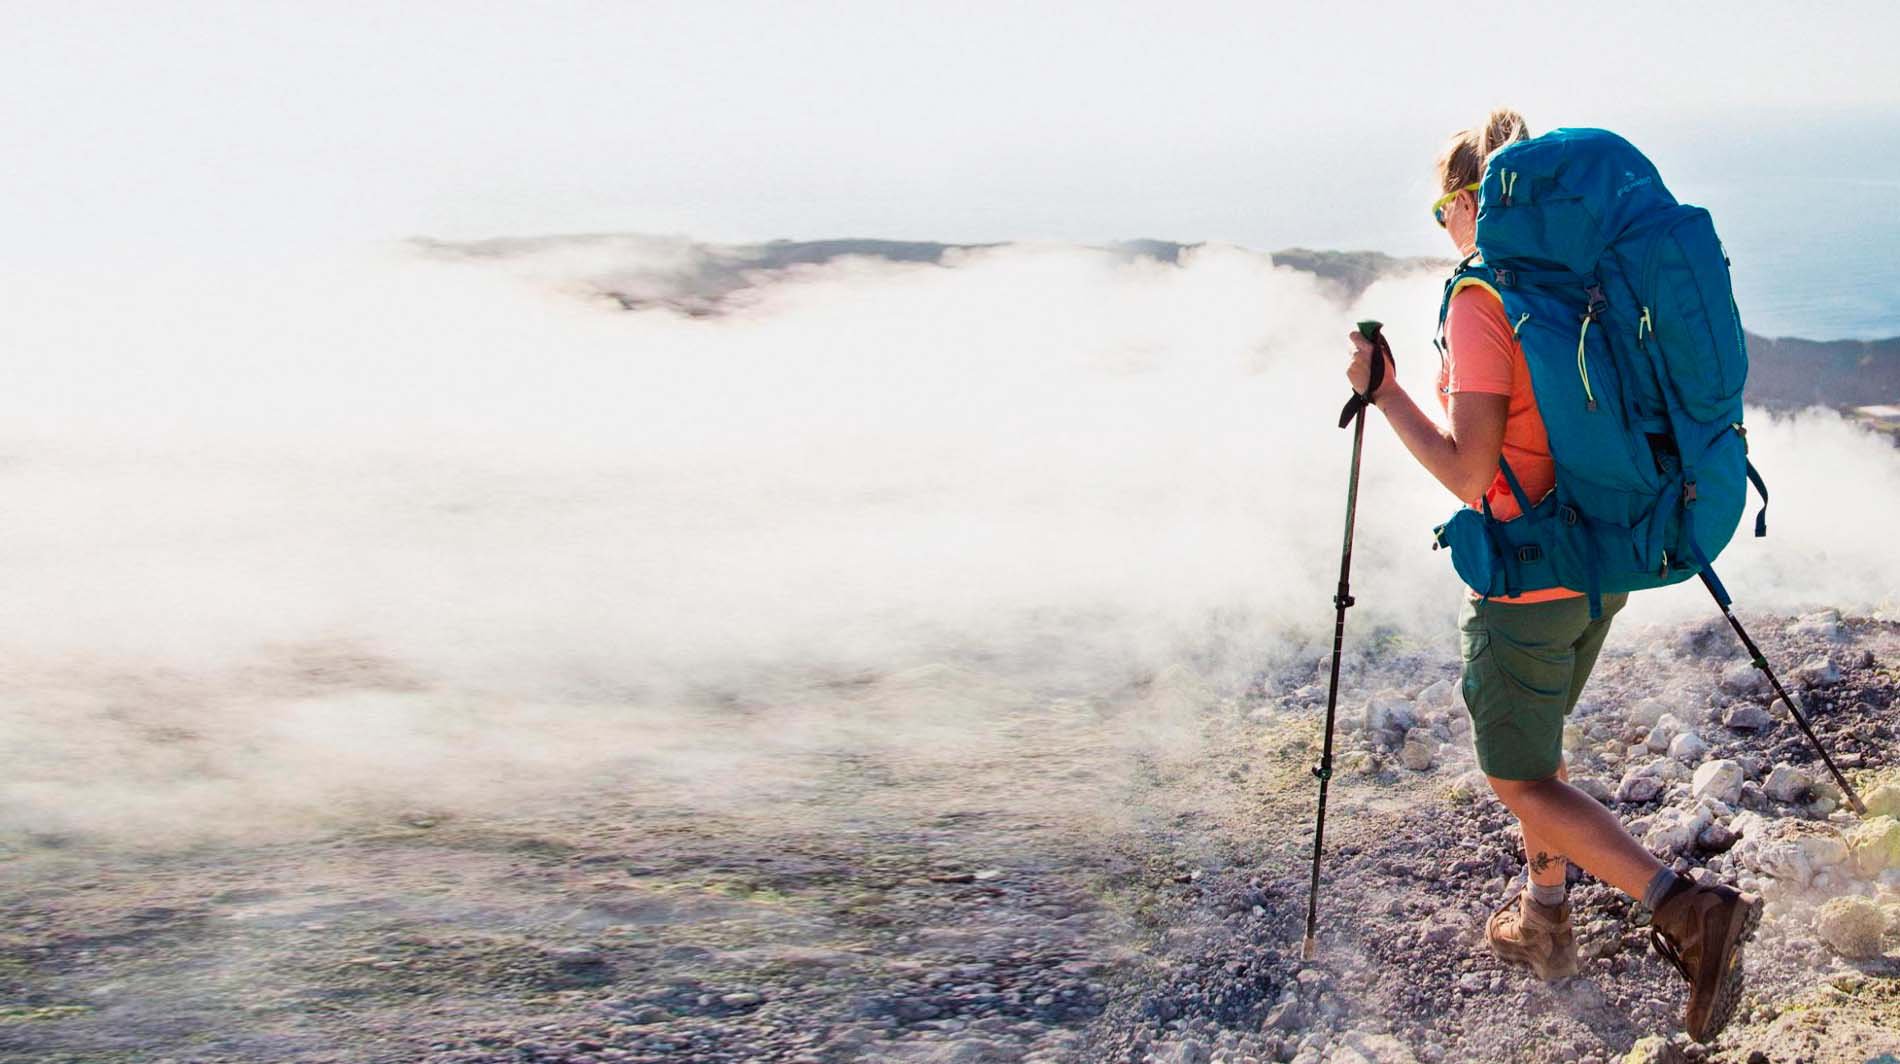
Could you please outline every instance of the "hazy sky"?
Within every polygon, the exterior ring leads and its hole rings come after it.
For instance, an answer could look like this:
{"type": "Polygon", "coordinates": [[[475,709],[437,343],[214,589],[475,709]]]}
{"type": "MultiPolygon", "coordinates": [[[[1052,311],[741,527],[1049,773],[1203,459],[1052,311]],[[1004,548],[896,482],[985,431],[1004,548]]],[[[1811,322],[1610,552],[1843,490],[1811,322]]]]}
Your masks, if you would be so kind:
{"type": "Polygon", "coordinates": [[[0,215],[12,254],[292,246],[332,238],[612,230],[682,233],[712,239],[865,235],[951,239],[1156,237],[1439,251],[1441,238],[1425,219],[1428,162],[1445,135],[1501,101],[1521,108],[1535,126],[1612,125],[1647,148],[1672,176],[1698,148],[1744,145],[1817,119],[1849,132],[1868,121],[1892,130],[1900,99],[1889,48],[1900,32],[1900,4],[1839,3],[1809,14],[1784,4],[1538,5],[987,3],[610,3],[430,4],[83,3],[8,3],[0,43],[0,147],[6,160],[0,215]]]}

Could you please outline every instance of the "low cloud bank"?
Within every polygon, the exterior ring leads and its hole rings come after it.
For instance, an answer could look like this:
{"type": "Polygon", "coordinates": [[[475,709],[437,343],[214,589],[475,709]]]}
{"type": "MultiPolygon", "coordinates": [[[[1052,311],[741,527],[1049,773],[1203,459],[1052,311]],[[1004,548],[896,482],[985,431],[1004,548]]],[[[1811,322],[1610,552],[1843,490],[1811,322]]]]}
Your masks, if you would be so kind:
{"type": "MultiPolygon", "coordinates": [[[[598,252],[455,262],[405,249],[253,273],[13,277],[15,374],[0,402],[8,608],[0,613],[0,715],[15,738],[0,769],[0,831],[33,835],[211,833],[405,802],[489,807],[524,792],[635,771],[703,798],[800,784],[802,754],[861,746],[958,755],[993,741],[1001,717],[1127,696],[1175,664],[1229,694],[1259,671],[1327,648],[1350,436],[1335,428],[1346,332],[1360,315],[1386,319],[1408,388],[1431,395],[1437,279],[1418,275],[1373,283],[1348,307],[1333,284],[1237,248],[1208,245],[1166,259],[1065,246],[1000,246],[907,263],[848,257],[780,270],[703,318],[659,306],[627,311],[598,286],[598,252]]],[[[1767,541],[1738,537],[1721,564],[1744,608],[1894,609],[1900,559],[1887,542],[1900,515],[1900,459],[1888,443],[1823,411],[1750,419],[1753,450],[1776,495],[1767,541]]],[[[1369,429],[1354,577],[1353,636],[1381,631],[1449,652],[1459,585],[1427,536],[1454,505],[1375,420],[1369,429]]],[[[1672,623],[1710,608],[1695,585],[1639,596],[1623,627],[1672,623]]],[[[1184,731],[1128,714],[1113,726],[1127,743],[1180,747],[1184,731]]]]}

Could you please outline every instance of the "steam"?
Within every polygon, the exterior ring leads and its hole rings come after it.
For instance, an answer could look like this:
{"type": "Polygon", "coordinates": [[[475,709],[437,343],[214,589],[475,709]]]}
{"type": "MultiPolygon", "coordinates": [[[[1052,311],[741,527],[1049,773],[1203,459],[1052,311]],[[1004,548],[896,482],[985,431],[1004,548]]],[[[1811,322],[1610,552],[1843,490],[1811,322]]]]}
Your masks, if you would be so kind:
{"type": "MultiPolygon", "coordinates": [[[[477,810],[609,783],[711,804],[808,793],[823,782],[813,759],[847,750],[946,763],[1046,740],[1087,776],[1132,750],[1178,756],[1192,747],[1191,714],[1266,668],[1320,654],[1329,633],[1350,438],[1335,427],[1346,333],[1359,315],[1386,319],[1407,388],[1431,396],[1436,278],[1381,281],[1348,308],[1325,282],[1232,246],[1191,248],[1177,265],[1059,245],[951,252],[942,266],[852,259],[782,271],[730,296],[719,317],[622,309],[589,282],[599,257],[449,262],[408,249],[246,272],[182,267],[147,276],[10,275],[10,382],[1,394],[0,715],[9,737],[0,774],[0,834],[134,837],[267,830],[398,806],[477,810]]],[[[1736,540],[1722,566],[1742,604],[1762,610],[1894,608],[1900,561],[1886,541],[1900,513],[1900,464],[1889,445],[1824,411],[1783,419],[1751,413],[1751,444],[1776,494],[1769,541],[1736,540]]],[[[1460,587],[1427,536],[1454,506],[1373,418],[1368,427],[1354,572],[1356,632],[1390,631],[1447,652],[1460,587]]],[[[1622,625],[1665,624],[1707,609],[1686,587],[1638,597],[1622,625]]],[[[675,241],[653,245],[660,267],[683,255],[675,241]]]]}

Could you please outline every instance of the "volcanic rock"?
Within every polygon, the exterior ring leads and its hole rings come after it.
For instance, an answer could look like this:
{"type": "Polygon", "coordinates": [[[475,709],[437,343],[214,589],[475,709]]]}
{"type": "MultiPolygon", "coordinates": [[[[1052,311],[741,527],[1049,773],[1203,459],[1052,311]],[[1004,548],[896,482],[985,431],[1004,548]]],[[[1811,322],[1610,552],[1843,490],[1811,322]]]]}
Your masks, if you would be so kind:
{"type": "Polygon", "coordinates": [[[1680,761],[1689,762],[1699,761],[1708,750],[1708,744],[1692,731],[1687,731],[1675,737],[1670,743],[1668,752],[1671,757],[1680,761]]]}
{"type": "Polygon", "coordinates": [[[1882,815],[1855,826],[1846,833],[1845,837],[1856,872],[1866,878],[1874,878],[1887,869],[1900,868],[1900,819],[1882,815]]]}
{"type": "Polygon", "coordinates": [[[1731,694],[1746,695],[1758,693],[1767,688],[1766,678],[1754,666],[1750,661],[1742,660],[1729,663],[1722,671],[1719,682],[1720,689],[1731,694]]]}
{"type": "Polygon", "coordinates": [[[1830,656],[1817,656],[1804,662],[1794,670],[1794,678],[1805,687],[1818,687],[1831,685],[1840,682],[1841,674],[1836,664],[1830,656]]]}
{"type": "Polygon", "coordinates": [[[1805,772],[1783,762],[1775,766],[1763,783],[1763,789],[1767,796],[1777,801],[1792,802],[1802,799],[1813,784],[1813,779],[1805,772]]]}
{"type": "Polygon", "coordinates": [[[1624,803],[1637,803],[1651,800],[1661,793],[1664,781],[1644,768],[1637,768],[1627,771],[1620,781],[1615,794],[1616,801],[1624,803]]]}
{"type": "Polygon", "coordinates": [[[1885,924],[1885,916],[1874,902],[1860,896],[1847,896],[1833,899],[1822,905],[1815,917],[1815,930],[1818,937],[1836,952],[1847,958],[1859,959],[1877,956],[1881,951],[1881,938],[1885,924]]]}
{"type": "Polygon", "coordinates": [[[1648,733],[1646,744],[1649,750],[1656,753],[1662,753],[1668,750],[1672,741],[1687,730],[1687,726],[1673,714],[1664,713],[1648,733]]]}
{"type": "Polygon", "coordinates": [[[1697,798],[1712,798],[1729,805],[1737,804],[1745,781],[1742,766],[1734,760],[1720,759],[1706,762],[1697,768],[1692,776],[1691,791],[1697,798]]]}
{"type": "Polygon", "coordinates": [[[1900,818],[1900,786],[1893,783],[1882,783],[1864,796],[1863,801],[1869,817],[1890,816],[1900,818]]]}
{"type": "Polygon", "coordinates": [[[1417,715],[1411,702],[1395,689],[1384,689],[1372,696],[1366,703],[1364,716],[1365,726],[1369,733],[1403,733],[1417,723],[1417,715]]]}

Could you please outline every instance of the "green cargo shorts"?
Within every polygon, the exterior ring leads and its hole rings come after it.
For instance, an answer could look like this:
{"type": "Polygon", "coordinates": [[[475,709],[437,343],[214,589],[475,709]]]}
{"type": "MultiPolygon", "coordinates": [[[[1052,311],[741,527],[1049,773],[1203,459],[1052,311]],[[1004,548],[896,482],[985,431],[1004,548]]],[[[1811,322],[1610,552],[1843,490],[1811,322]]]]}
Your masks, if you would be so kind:
{"type": "Polygon", "coordinates": [[[1554,775],[1561,761],[1563,720],[1574,707],[1599,654],[1613,617],[1627,601],[1626,592],[1601,597],[1601,617],[1591,621],[1586,597],[1580,596],[1523,605],[1467,598],[1459,619],[1463,662],[1462,693],[1473,724],[1473,739],[1478,765],[1488,776],[1510,780],[1540,780],[1554,775]]]}

